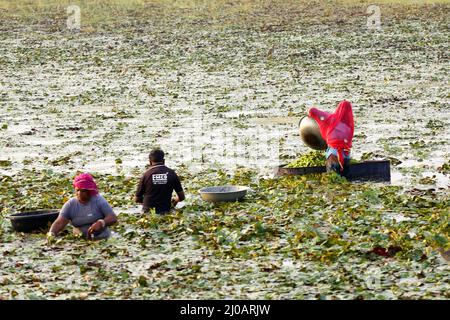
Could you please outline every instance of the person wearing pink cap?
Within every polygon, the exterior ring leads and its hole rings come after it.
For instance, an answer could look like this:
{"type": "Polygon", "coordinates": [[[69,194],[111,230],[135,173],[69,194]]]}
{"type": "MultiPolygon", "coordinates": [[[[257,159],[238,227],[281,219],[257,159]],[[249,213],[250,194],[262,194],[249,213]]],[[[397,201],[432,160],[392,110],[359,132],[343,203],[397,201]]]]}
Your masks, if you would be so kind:
{"type": "Polygon", "coordinates": [[[66,225],[70,222],[74,227],[74,232],[79,234],[88,239],[105,239],[110,237],[110,231],[107,227],[117,222],[117,217],[109,203],[99,194],[96,183],[91,175],[86,172],[75,177],[73,184],[76,192],[76,196],[68,200],[63,206],[58,217],[53,223],[47,236],[53,237],[63,230],[66,225]]]}

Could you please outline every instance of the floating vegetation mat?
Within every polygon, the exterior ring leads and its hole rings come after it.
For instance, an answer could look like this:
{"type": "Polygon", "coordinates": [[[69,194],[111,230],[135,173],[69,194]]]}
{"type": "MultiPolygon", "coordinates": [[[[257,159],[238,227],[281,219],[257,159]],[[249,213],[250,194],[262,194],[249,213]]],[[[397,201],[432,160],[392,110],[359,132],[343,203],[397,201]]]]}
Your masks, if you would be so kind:
{"type": "Polygon", "coordinates": [[[187,194],[186,207],[167,216],[140,215],[131,200],[139,176],[131,177],[95,174],[101,192],[119,214],[120,223],[112,228],[115,236],[107,241],[91,242],[74,237],[69,228],[52,244],[47,243],[45,235],[13,233],[7,215],[22,210],[60,207],[72,194],[71,175],[45,171],[27,170],[11,177],[0,176],[1,213],[0,218],[0,298],[8,299],[17,298],[31,299],[50,298],[66,299],[133,298],[171,299],[176,298],[211,299],[215,298],[300,299],[306,298],[351,299],[449,298],[448,264],[436,250],[449,248],[449,223],[450,199],[449,194],[432,190],[408,190],[384,184],[351,184],[330,174],[261,179],[253,171],[241,169],[231,176],[222,171],[207,171],[195,176],[184,170],[180,172],[187,194]],[[220,185],[225,183],[250,186],[254,190],[244,202],[213,204],[203,202],[195,190],[209,184],[220,185]]]}
{"type": "Polygon", "coordinates": [[[325,152],[321,151],[311,151],[307,153],[300,156],[296,159],[285,166],[287,168],[313,167],[316,166],[324,166],[326,158],[325,157],[325,152]]]}

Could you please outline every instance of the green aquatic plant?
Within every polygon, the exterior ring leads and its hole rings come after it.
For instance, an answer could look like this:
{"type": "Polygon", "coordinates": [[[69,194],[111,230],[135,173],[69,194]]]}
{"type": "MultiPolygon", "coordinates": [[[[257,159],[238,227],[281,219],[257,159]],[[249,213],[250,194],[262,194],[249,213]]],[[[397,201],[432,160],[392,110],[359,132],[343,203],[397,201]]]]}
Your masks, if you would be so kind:
{"type": "Polygon", "coordinates": [[[449,162],[443,164],[443,165],[438,168],[438,171],[444,174],[449,175],[450,173],[450,161],[447,161],[449,162]]]}
{"type": "Polygon", "coordinates": [[[0,194],[2,207],[0,215],[0,241],[3,245],[0,281],[0,298],[161,298],[249,296],[250,292],[259,297],[284,298],[286,290],[292,290],[292,284],[303,282],[311,285],[298,287],[297,297],[314,298],[317,293],[355,298],[361,295],[372,297],[372,291],[364,285],[367,268],[380,268],[380,275],[387,282],[378,291],[394,290],[396,297],[444,297],[448,291],[445,285],[446,269],[440,265],[435,250],[448,249],[450,242],[449,217],[450,199],[448,194],[429,191],[407,191],[398,186],[350,183],[335,173],[304,176],[285,176],[274,179],[257,177],[257,171],[240,168],[233,174],[211,169],[194,175],[182,168],[180,172],[187,196],[186,207],[167,215],[125,213],[134,206],[132,198],[139,176],[94,174],[101,192],[119,214],[119,224],[111,228],[117,234],[107,241],[91,242],[72,236],[68,227],[63,236],[48,242],[44,233],[24,234],[12,232],[7,216],[13,212],[32,208],[59,207],[73,194],[71,183],[73,175],[44,170],[24,170],[15,175],[0,177],[0,194]],[[202,201],[196,192],[201,186],[225,183],[248,185],[255,191],[247,194],[245,201],[213,204],[202,201]],[[406,274],[419,284],[423,281],[433,284],[432,288],[425,287],[420,291],[410,290],[400,281],[406,274]],[[247,287],[251,278],[255,286],[243,295],[231,288],[225,291],[221,289],[227,281],[237,286],[247,287]],[[300,271],[286,278],[286,272],[291,264],[300,271]],[[317,280],[334,285],[317,288],[317,280]],[[69,285],[65,282],[68,276],[74,280],[69,285]],[[387,265],[383,259],[390,259],[387,265]]]}
{"type": "Polygon", "coordinates": [[[307,153],[300,156],[296,159],[285,166],[287,168],[313,167],[314,166],[324,166],[325,164],[325,153],[322,151],[311,151],[307,153]]]}
{"type": "Polygon", "coordinates": [[[10,160],[0,160],[0,167],[8,167],[12,165],[12,161],[10,160]]]}
{"type": "MultiPolygon", "coordinates": [[[[142,1],[119,0],[125,4],[139,3],[135,10],[95,1],[94,7],[80,4],[83,15],[82,33],[71,34],[61,22],[61,5],[56,0],[42,7],[42,1],[1,1],[0,17],[2,22],[0,63],[6,77],[2,84],[2,120],[1,141],[4,160],[11,156],[12,166],[0,167],[0,299],[214,299],[449,299],[448,263],[435,251],[449,249],[449,190],[428,185],[426,190],[416,190],[412,184],[402,179],[402,187],[370,183],[349,183],[334,173],[299,177],[263,178],[256,172],[241,169],[236,173],[210,169],[195,173],[178,169],[188,198],[184,208],[166,216],[136,214],[139,210],[132,198],[149,149],[156,145],[169,146],[168,162],[180,160],[173,150],[184,152],[192,145],[187,128],[197,127],[202,117],[202,132],[233,131],[246,148],[258,145],[261,134],[280,135],[279,152],[290,156],[298,143],[296,125],[276,123],[255,126],[251,118],[286,113],[291,118],[305,113],[313,93],[314,101],[330,111],[337,93],[361,92],[361,81],[373,79],[362,94],[351,95],[359,133],[354,142],[361,153],[378,151],[373,139],[380,135],[381,158],[391,159],[393,167],[411,156],[423,159],[423,164],[445,150],[448,135],[445,122],[429,121],[429,117],[447,112],[446,89],[437,93],[423,85],[424,76],[439,88],[447,88],[445,78],[448,37],[448,3],[429,7],[383,4],[383,18],[397,21],[386,28],[387,38],[370,32],[361,38],[360,13],[366,10],[364,3],[341,7],[342,15],[319,14],[324,9],[330,14],[330,3],[317,7],[306,1],[277,1],[277,5],[243,1],[229,7],[224,1],[200,11],[195,5],[167,6],[170,1],[152,1],[151,10],[142,10],[142,1]],[[8,215],[13,212],[37,208],[59,208],[73,193],[71,182],[76,169],[87,166],[120,171],[130,175],[94,174],[102,193],[119,214],[119,223],[111,228],[116,235],[107,241],[91,242],[72,236],[69,229],[49,244],[43,234],[13,233],[8,215]],[[214,204],[203,202],[196,191],[203,186],[224,184],[246,185],[252,187],[242,202],[214,204]],[[338,71],[369,63],[382,66],[390,73],[379,78],[379,68],[364,68],[355,78],[338,71]],[[70,81],[72,91],[54,76],[55,65],[70,81]],[[305,26],[300,41],[294,41],[300,21],[305,26]],[[92,37],[98,31],[105,39],[92,45],[92,37]],[[323,16],[327,21],[319,31],[314,27],[323,16]],[[81,156],[65,158],[71,151],[82,150],[81,156]],[[140,161],[134,171],[128,171],[131,160],[140,161]],[[344,14],[348,19],[344,30],[339,20],[344,14]],[[144,78],[149,89],[139,90],[144,78]],[[412,67],[398,68],[399,60],[412,67]],[[368,50],[376,41],[380,50],[368,50]],[[114,159],[123,159],[123,165],[115,165],[114,159]],[[430,55],[436,55],[435,63],[430,63],[430,55]],[[32,140],[21,136],[33,133],[32,140]],[[414,143],[419,135],[424,142],[414,143]],[[329,86],[326,79],[336,79],[329,86]],[[38,80],[29,77],[37,72],[38,80]],[[273,47],[269,60],[267,50],[273,47]]],[[[222,147],[221,140],[206,138],[204,164],[210,165],[208,146],[222,147]]],[[[396,173],[422,175],[427,168],[415,166],[396,173]]],[[[368,160],[375,160],[374,154],[366,154],[368,160]]],[[[447,165],[442,173],[450,173],[447,165]]]]}
{"type": "MultiPolygon", "coordinates": [[[[324,166],[325,164],[326,159],[325,157],[325,153],[321,151],[311,151],[307,153],[302,155],[296,159],[285,166],[287,168],[298,168],[305,167],[324,166]]],[[[360,162],[355,159],[350,159],[350,164],[355,164],[360,162]]]]}

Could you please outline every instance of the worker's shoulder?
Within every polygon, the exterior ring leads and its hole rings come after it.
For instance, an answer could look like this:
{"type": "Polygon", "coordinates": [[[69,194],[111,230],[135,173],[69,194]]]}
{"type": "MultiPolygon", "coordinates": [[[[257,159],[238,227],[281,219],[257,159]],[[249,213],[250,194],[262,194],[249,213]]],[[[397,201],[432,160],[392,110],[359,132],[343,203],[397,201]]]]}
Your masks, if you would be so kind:
{"type": "Polygon", "coordinates": [[[108,203],[106,199],[100,194],[98,194],[94,196],[93,199],[94,200],[96,204],[101,204],[108,203]]]}
{"type": "Polygon", "coordinates": [[[177,176],[177,174],[175,170],[170,168],[166,166],[162,166],[162,168],[161,166],[157,173],[165,174],[169,174],[169,176],[177,176]]]}
{"type": "Polygon", "coordinates": [[[72,197],[66,201],[65,204],[67,206],[72,206],[77,204],[78,202],[78,201],[77,197],[72,197]]]}
{"type": "Polygon", "coordinates": [[[159,166],[150,167],[144,174],[144,176],[149,176],[156,173],[156,174],[160,174],[167,173],[176,174],[175,170],[172,169],[164,165],[157,165],[159,166]]]}
{"type": "Polygon", "coordinates": [[[174,169],[168,168],[170,167],[165,166],[165,171],[173,173],[176,173],[174,169]]]}
{"type": "Polygon", "coordinates": [[[166,172],[168,172],[173,175],[178,176],[175,170],[168,167],[166,167],[166,172]]]}

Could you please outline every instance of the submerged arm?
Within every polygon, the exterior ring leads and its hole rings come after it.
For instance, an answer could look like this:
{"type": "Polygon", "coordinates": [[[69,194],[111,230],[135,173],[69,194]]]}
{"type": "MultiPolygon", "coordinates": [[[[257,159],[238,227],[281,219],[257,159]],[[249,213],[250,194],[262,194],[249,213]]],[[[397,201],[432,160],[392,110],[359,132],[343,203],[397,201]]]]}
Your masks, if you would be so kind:
{"type": "Polygon", "coordinates": [[[53,235],[57,235],[59,232],[63,230],[65,226],[69,223],[69,220],[60,215],[53,223],[50,229],[49,233],[53,235]]]}

